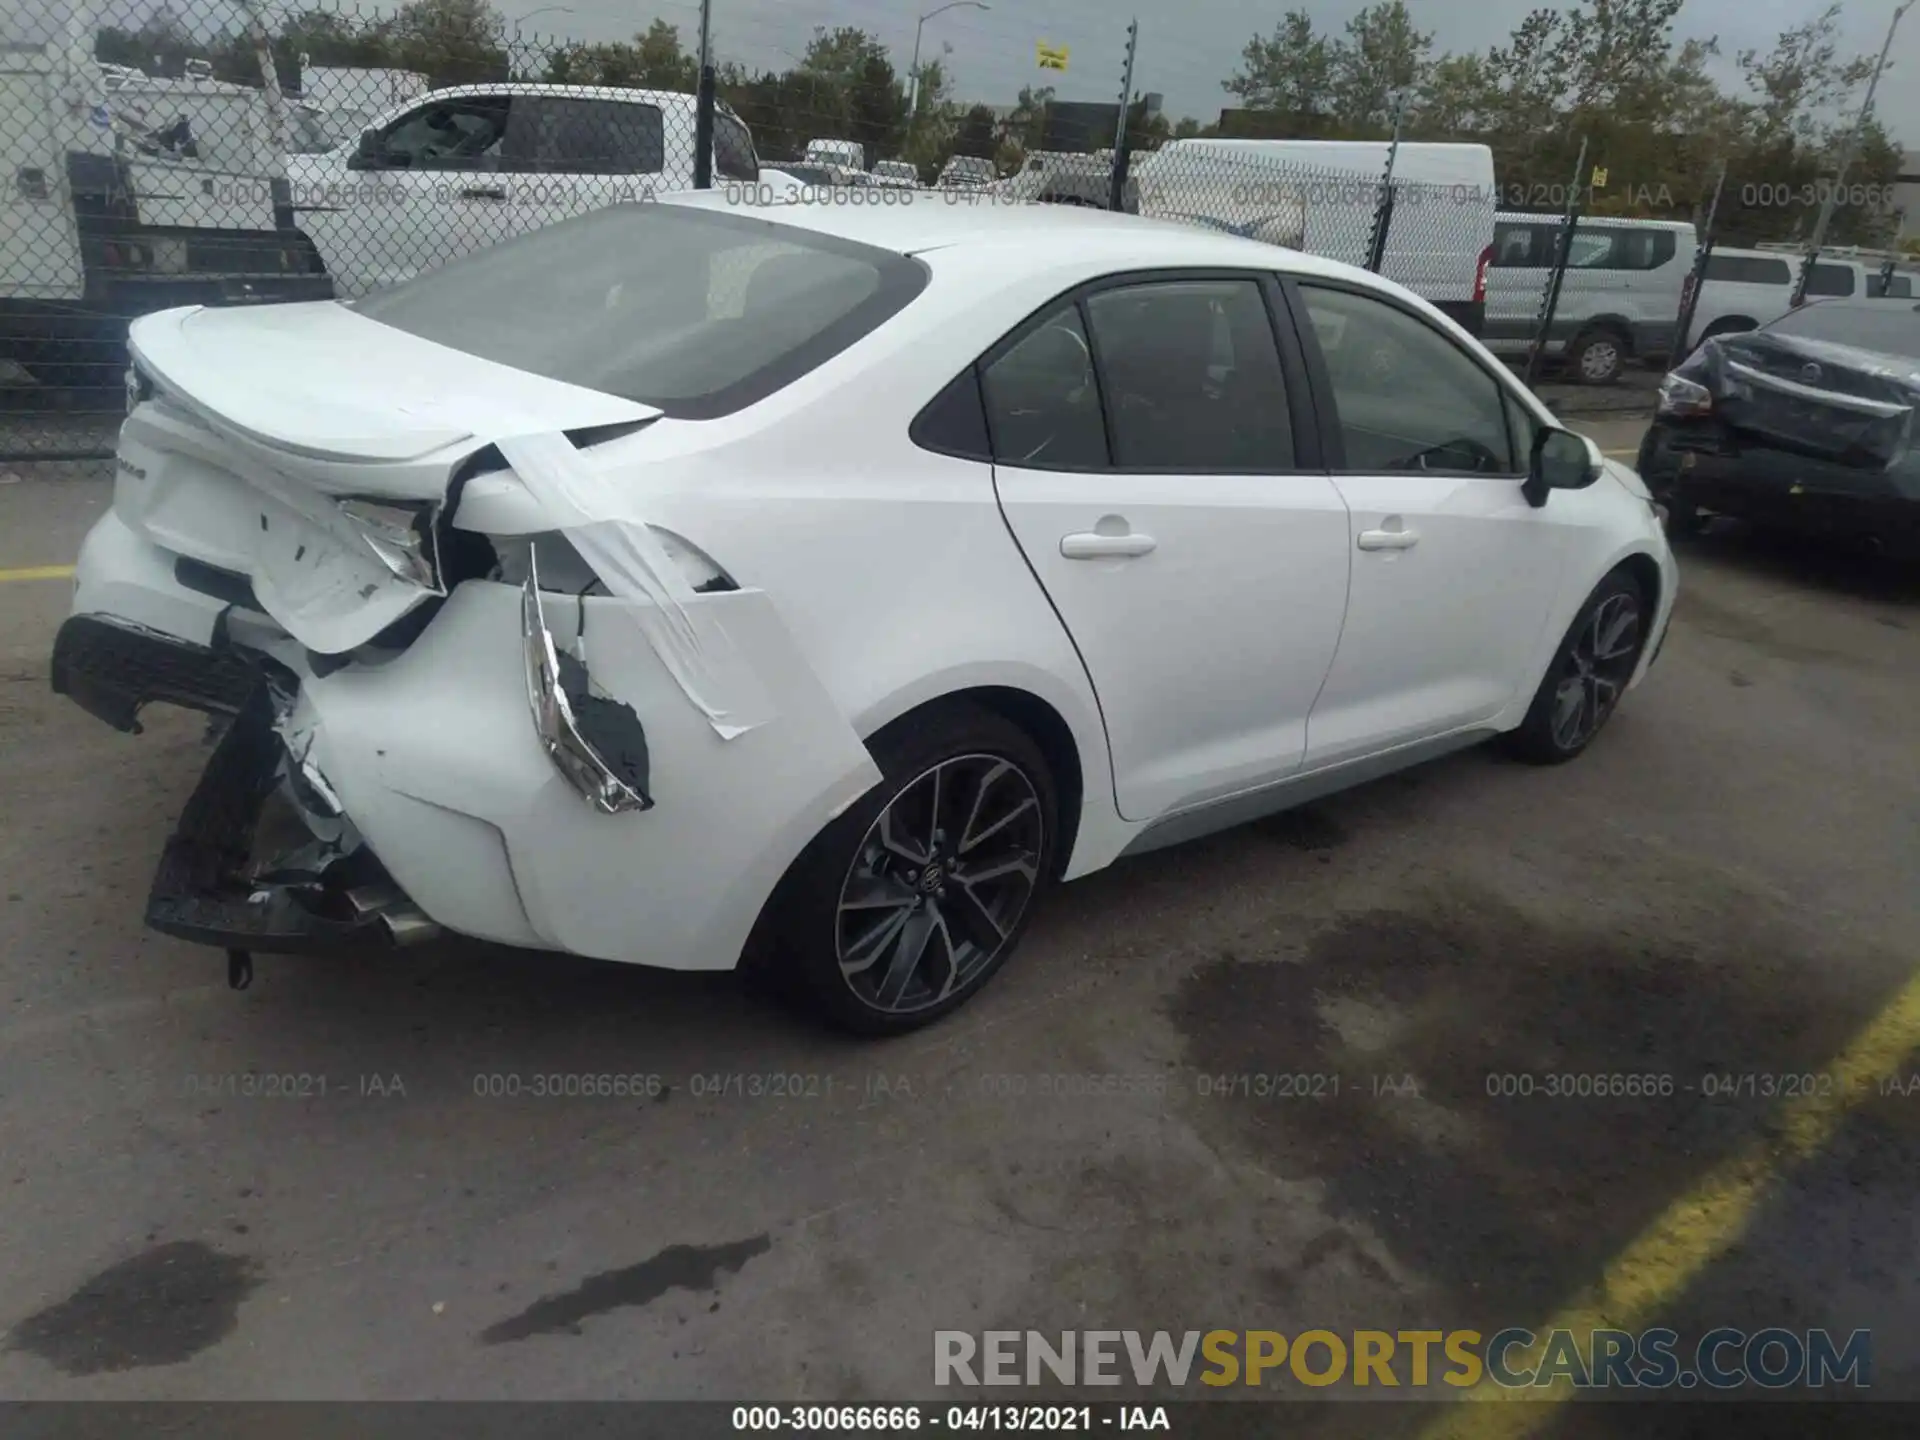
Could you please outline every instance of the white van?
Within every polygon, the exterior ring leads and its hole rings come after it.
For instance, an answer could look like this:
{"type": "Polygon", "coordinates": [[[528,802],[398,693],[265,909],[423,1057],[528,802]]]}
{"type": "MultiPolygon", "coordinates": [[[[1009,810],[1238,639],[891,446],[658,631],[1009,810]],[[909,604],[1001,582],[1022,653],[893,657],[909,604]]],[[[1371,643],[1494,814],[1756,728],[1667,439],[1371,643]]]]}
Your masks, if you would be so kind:
{"type": "MultiPolygon", "coordinates": [[[[1581,383],[1602,384],[1617,380],[1629,359],[1667,356],[1673,351],[1679,311],[1698,245],[1692,223],[1582,216],[1578,221],[1545,353],[1562,361],[1570,377],[1581,383]]],[[[1498,354],[1518,358],[1528,353],[1557,252],[1564,218],[1558,214],[1503,212],[1496,219],[1493,256],[1487,282],[1485,343],[1498,354]]]]}
{"type": "MultiPolygon", "coordinates": [[[[1788,313],[1802,257],[1779,249],[1715,248],[1707,257],[1706,272],[1687,341],[1687,348],[1717,336],[1757,329],[1788,313]]],[[[1845,259],[1823,259],[1816,261],[1807,288],[1808,299],[1837,297],[1913,299],[1915,295],[1914,276],[1896,270],[1889,288],[1883,291],[1881,266],[1845,259]]]]}
{"type": "MultiPolygon", "coordinates": [[[[1244,234],[1354,264],[1365,265],[1389,147],[1386,141],[1182,139],[1132,159],[1127,207],[1147,216],[1182,220],[1244,234]]],[[[1398,145],[1393,180],[1394,206],[1381,273],[1426,298],[1474,334],[1481,334],[1488,265],[1494,238],[1496,188],[1491,150],[1483,144],[1405,143],[1398,145]]]]}

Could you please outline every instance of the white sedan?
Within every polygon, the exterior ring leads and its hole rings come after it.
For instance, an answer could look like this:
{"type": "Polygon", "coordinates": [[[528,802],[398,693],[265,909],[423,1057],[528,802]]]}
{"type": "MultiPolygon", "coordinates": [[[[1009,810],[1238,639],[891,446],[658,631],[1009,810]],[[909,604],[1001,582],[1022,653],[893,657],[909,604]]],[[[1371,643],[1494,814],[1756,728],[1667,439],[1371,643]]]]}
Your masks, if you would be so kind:
{"type": "Polygon", "coordinates": [[[1044,889],[1133,854],[1234,824],[1494,736],[1544,763],[1579,755],[1655,655],[1677,583],[1655,507],[1636,476],[1566,430],[1481,347],[1424,301],[1365,272],[1228,235],[1096,211],[958,203],[930,193],[906,205],[743,210],[715,194],[603,210],[505,243],[356,302],[169,311],[137,322],[113,507],[87,538],[52,666],[53,687],[122,730],[156,699],[233,717],[160,862],[146,917],[157,930],[225,948],[238,985],[256,952],[339,953],[448,931],[523,947],[693,970],[763,962],[838,1025],[876,1034],[920,1026],[964,1003],[1009,958],[1044,889]]]}

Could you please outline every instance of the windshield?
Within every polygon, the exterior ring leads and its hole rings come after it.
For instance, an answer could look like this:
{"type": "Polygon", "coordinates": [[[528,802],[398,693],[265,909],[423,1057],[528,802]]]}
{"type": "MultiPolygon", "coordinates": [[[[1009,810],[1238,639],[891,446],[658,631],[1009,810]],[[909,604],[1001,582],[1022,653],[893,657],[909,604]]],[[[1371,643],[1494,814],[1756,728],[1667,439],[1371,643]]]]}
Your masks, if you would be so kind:
{"type": "Polygon", "coordinates": [[[1810,304],[1764,327],[1767,332],[1846,345],[1906,359],[1920,359],[1920,308],[1894,301],[1885,301],[1872,305],[1810,304]]]}
{"type": "Polygon", "coordinates": [[[729,413],[781,388],[848,347],[908,304],[925,284],[925,268],[905,256],[764,219],[656,202],[610,207],[476,252],[352,304],[359,314],[414,335],[515,368],[655,406],[671,416],[698,419],[729,413]]]}

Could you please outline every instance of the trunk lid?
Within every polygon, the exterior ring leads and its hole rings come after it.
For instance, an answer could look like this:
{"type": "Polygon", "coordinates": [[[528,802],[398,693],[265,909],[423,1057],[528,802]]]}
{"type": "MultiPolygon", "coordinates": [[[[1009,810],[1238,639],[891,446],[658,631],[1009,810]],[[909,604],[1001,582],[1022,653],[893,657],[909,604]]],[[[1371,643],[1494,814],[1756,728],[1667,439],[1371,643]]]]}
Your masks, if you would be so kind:
{"type": "Polygon", "coordinates": [[[660,415],[653,407],[502,366],[371,321],[334,302],[246,308],[176,310],[144,318],[133,325],[129,348],[144,396],[122,429],[114,505],[122,520],[162,549],[245,581],[259,607],[308,648],[328,655],[352,651],[445,590],[437,565],[442,513],[455,476],[475,453],[507,436],[641,424],[660,415]]]}
{"type": "Polygon", "coordinates": [[[1711,392],[1715,414],[1737,435],[1798,454],[1857,467],[1883,469],[1897,463],[1911,445],[1914,409],[1920,402],[1920,367],[1910,360],[1842,344],[1758,330],[1709,342],[1703,349],[1699,381],[1711,392]]]}

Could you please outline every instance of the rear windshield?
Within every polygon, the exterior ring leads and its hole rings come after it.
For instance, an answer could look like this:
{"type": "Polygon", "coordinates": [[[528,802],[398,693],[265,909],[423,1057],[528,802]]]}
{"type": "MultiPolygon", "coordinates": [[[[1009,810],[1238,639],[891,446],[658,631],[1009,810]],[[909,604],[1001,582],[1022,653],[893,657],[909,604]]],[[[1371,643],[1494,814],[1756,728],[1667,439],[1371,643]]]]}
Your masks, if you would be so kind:
{"type": "Polygon", "coordinates": [[[1884,303],[1880,305],[1811,304],[1794,311],[1765,327],[1765,331],[1842,344],[1906,359],[1920,359],[1920,309],[1908,304],[1884,303]]]}
{"type": "Polygon", "coordinates": [[[603,209],[473,253],[351,304],[367,318],[485,359],[657,407],[670,416],[699,419],[730,413],[771,394],[839,353],[902,309],[925,285],[924,267],[902,255],[755,217],[660,203],[640,203],[603,209]]]}

